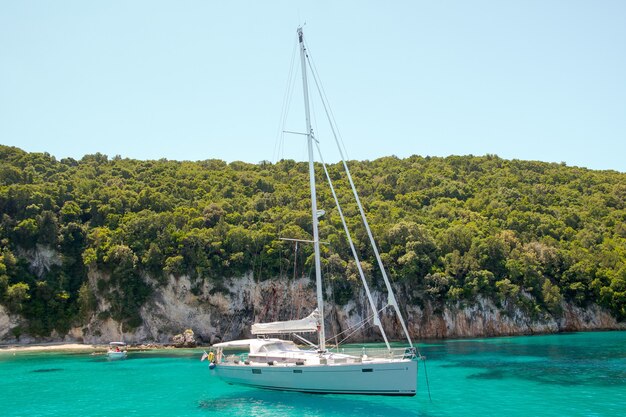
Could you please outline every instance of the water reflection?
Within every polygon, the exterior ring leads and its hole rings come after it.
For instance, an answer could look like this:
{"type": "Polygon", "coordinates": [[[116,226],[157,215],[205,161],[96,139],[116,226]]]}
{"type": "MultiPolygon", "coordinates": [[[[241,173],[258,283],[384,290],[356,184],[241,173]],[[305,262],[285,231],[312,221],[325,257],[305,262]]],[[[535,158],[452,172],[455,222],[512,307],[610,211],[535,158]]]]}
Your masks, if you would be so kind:
{"type": "Polygon", "coordinates": [[[351,396],[324,395],[250,389],[242,389],[235,392],[201,400],[198,404],[198,408],[203,410],[210,414],[222,415],[227,412],[231,415],[240,416],[247,415],[273,415],[325,416],[384,416],[403,415],[428,417],[427,413],[418,411],[419,405],[414,399],[404,398],[351,396]],[[410,402],[416,405],[410,408],[410,402]]]}

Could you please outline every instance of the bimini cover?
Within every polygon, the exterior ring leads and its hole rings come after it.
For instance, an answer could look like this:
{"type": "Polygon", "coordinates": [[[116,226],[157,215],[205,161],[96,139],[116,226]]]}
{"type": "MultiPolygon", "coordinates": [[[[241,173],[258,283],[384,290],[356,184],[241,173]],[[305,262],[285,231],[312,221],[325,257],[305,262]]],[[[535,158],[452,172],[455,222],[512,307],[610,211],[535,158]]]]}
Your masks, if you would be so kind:
{"type": "Polygon", "coordinates": [[[256,323],[252,325],[251,329],[252,335],[282,334],[304,332],[316,332],[319,324],[319,313],[317,309],[308,316],[303,319],[268,323],[256,323]]]}

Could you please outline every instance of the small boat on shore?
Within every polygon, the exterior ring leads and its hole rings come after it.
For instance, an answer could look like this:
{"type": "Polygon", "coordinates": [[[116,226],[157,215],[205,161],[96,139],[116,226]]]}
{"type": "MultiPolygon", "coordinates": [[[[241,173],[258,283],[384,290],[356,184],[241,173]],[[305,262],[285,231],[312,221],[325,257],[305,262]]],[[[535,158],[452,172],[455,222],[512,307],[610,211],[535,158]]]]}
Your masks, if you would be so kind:
{"type": "Polygon", "coordinates": [[[127,352],[126,343],[122,342],[110,342],[107,354],[108,359],[111,360],[125,359],[127,356],[127,352]]]}

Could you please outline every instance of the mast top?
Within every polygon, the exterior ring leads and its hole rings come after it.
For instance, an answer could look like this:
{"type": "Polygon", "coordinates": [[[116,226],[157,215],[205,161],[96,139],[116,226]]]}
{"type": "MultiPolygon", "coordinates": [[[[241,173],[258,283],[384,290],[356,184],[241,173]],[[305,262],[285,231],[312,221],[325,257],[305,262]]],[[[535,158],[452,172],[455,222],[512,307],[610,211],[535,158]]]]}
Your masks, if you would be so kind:
{"type": "Polygon", "coordinates": [[[303,43],[303,34],[302,27],[298,27],[297,30],[299,41],[299,43],[303,43]]]}

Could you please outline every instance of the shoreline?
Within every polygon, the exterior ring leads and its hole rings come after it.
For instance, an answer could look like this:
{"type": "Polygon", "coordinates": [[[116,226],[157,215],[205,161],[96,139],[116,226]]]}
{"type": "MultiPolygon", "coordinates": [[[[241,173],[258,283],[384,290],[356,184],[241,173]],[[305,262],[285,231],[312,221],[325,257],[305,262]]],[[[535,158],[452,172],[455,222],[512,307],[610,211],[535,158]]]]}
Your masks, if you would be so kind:
{"type": "MultiPolygon", "coordinates": [[[[49,351],[88,351],[105,352],[110,347],[108,343],[103,344],[52,342],[41,342],[43,343],[23,344],[0,344],[0,354],[7,352],[26,352],[49,351]]],[[[626,323],[614,328],[603,328],[553,332],[526,334],[504,334],[492,336],[460,337],[455,338],[433,339],[423,339],[414,345],[434,343],[445,341],[456,341],[480,339],[487,339],[517,337],[532,336],[542,336],[577,333],[590,333],[601,332],[626,331],[626,323]]],[[[144,343],[129,343],[126,350],[131,351],[193,349],[211,349],[210,345],[185,346],[181,347],[170,344],[144,343]]]]}
{"type": "MultiPolygon", "coordinates": [[[[25,345],[15,344],[0,345],[0,354],[6,352],[27,352],[50,351],[106,351],[109,345],[107,344],[92,344],[70,343],[58,343],[52,342],[50,343],[24,344],[25,345]]],[[[126,346],[128,351],[150,350],[167,349],[181,349],[171,345],[142,344],[136,345],[129,345],[126,346]]],[[[182,348],[185,349],[202,349],[202,346],[195,346],[197,347],[182,348]]]]}
{"type": "Polygon", "coordinates": [[[78,343],[42,343],[38,344],[34,344],[22,345],[16,344],[4,345],[0,345],[0,353],[5,352],[15,352],[38,351],[53,351],[57,350],[59,351],[82,350],[106,349],[105,345],[82,344],[78,343]]]}

